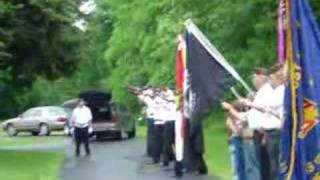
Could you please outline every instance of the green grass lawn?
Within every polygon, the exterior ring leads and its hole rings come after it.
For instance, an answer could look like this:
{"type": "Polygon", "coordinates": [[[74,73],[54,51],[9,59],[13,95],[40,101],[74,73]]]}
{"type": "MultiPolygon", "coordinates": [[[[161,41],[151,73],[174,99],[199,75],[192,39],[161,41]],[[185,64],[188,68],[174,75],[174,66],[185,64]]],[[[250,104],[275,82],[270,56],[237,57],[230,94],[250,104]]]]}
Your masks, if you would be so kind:
{"type": "MultiPolygon", "coordinates": [[[[63,153],[44,152],[30,151],[18,151],[0,150],[0,179],[3,180],[59,180],[59,171],[65,157],[63,153]]],[[[53,136],[31,136],[30,133],[19,133],[19,135],[15,137],[11,137],[1,130],[0,133],[0,148],[17,148],[26,146],[31,145],[43,144],[56,143],[62,142],[64,138],[61,135],[61,133],[54,133],[53,136]]]]}
{"type": "Polygon", "coordinates": [[[64,159],[64,155],[61,153],[39,152],[23,151],[0,151],[0,168],[1,166],[0,175],[0,179],[3,180],[59,180],[59,171],[64,159]]]}
{"type": "Polygon", "coordinates": [[[140,125],[137,130],[137,134],[136,134],[138,138],[146,138],[147,129],[145,125],[140,125]]]}
{"type": "Polygon", "coordinates": [[[11,137],[7,135],[4,131],[0,130],[0,148],[3,147],[15,147],[19,146],[20,147],[26,145],[43,144],[54,143],[58,143],[63,141],[64,137],[61,133],[62,132],[55,132],[50,136],[33,136],[29,134],[31,133],[19,133],[18,136],[11,137]]]}
{"type": "MultiPolygon", "coordinates": [[[[205,133],[205,159],[209,169],[209,173],[219,177],[223,180],[232,180],[231,159],[230,161],[229,147],[227,141],[227,132],[225,126],[225,116],[221,113],[215,113],[204,123],[205,130],[204,135],[205,133]]],[[[137,137],[142,138],[146,138],[146,126],[139,126],[137,133],[137,137]]]]}
{"type": "Polygon", "coordinates": [[[232,180],[232,173],[231,164],[228,141],[226,128],[225,127],[225,118],[222,113],[218,113],[213,115],[205,122],[205,158],[209,169],[209,173],[213,174],[219,177],[223,180],[232,180]]]}

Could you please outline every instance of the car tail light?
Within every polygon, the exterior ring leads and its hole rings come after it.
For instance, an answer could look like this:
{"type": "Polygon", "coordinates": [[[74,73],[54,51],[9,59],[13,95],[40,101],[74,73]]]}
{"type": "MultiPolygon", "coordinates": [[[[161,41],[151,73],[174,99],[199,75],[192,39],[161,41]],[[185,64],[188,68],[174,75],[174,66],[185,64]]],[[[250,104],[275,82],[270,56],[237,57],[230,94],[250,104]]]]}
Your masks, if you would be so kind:
{"type": "Polygon", "coordinates": [[[67,119],[63,117],[59,117],[57,120],[57,122],[66,122],[67,119]]]}

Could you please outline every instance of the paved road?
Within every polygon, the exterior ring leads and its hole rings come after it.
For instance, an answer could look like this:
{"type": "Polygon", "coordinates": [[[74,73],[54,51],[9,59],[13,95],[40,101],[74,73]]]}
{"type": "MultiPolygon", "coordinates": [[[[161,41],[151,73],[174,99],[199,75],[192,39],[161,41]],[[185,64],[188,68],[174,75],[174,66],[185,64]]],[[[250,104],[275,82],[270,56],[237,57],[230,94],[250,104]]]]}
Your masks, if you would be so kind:
{"type": "MultiPolygon", "coordinates": [[[[174,179],[172,167],[166,168],[159,165],[150,165],[150,159],[143,157],[144,148],[145,146],[143,141],[139,139],[127,140],[119,142],[115,141],[97,142],[91,143],[92,155],[89,157],[82,156],[78,158],[74,157],[73,149],[69,142],[65,149],[67,155],[67,159],[61,172],[61,180],[108,180],[112,179],[119,180],[167,180],[174,179]]],[[[182,178],[182,180],[209,180],[213,179],[206,176],[187,175],[182,178]]]]}

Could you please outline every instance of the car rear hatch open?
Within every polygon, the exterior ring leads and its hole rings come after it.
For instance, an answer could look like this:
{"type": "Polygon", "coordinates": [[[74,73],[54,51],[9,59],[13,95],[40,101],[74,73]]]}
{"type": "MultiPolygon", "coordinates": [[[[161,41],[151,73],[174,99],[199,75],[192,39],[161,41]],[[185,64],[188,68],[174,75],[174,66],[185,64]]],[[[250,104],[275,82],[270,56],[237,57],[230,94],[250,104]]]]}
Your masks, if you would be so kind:
{"type": "Polygon", "coordinates": [[[97,91],[89,91],[79,94],[79,98],[80,98],[84,99],[87,104],[87,105],[91,110],[93,118],[92,123],[93,128],[93,132],[98,132],[118,129],[118,122],[114,120],[117,119],[114,116],[112,112],[112,108],[110,104],[111,98],[111,94],[97,91]]]}

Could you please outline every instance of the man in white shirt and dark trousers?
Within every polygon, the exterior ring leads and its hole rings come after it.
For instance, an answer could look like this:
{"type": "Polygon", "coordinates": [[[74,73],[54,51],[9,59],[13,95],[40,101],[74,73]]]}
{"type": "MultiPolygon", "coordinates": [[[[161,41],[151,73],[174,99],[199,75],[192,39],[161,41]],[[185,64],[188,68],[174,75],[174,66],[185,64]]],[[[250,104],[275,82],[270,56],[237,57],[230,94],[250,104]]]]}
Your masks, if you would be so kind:
{"type": "Polygon", "coordinates": [[[164,108],[165,104],[165,103],[162,97],[159,96],[159,94],[155,97],[154,101],[155,105],[154,114],[154,127],[152,144],[153,158],[153,162],[156,164],[160,162],[160,158],[162,153],[163,153],[163,141],[164,137],[163,134],[166,115],[166,112],[164,108]]]}
{"type": "Polygon", "coordinates": [[[130,92],[131,92],[138,97],[139,100],[145,105],[146,109],[146,115],[147,135],[146,155],[152,158],[153,154],[153,147],[152,149],[153,144],[154,124],[154,114],[155,104],[154,100],[155,96],[155,90],[151,88],[149,89],[144,90],[138,87],[132,86],[133,85],[128,85],[128,88],[130,92]]]}
{"type": "Polygon", "coordinates": [[[166,99],[165,107],[163,107],[167,110],[166,114],[166,118],[164,128],[164,140],[163,148],[164,146],[163,153],[163,164],[164,166],[168,166],[170,161],[171,162],[175,159],[175,155],[174,154],[173,149],[175,142],[175,122],[178,117],[179,119],[179,116],[175,100],[175,96],[172,90],[168,89],[167,89],[165,95],[166,93],[165,101],[166,99]]]}
{"type": "Polygon", "coordinates": [[[75,155],[78,157],[80,154],[80,147],[83,142],[84,144],[87,157],[89,154],[90,156],[89,137],[89,127],[92,121],[92,114],[90,109],[86,106],[85,107],[85,103],[83,99],[80,99],[78,104],[76,108],[73,110],[71,119],[73,127],[74,127],[75,143],[76,145],[75,155]]]}

